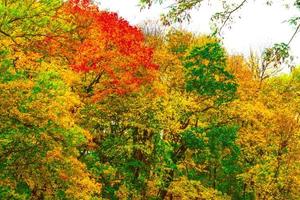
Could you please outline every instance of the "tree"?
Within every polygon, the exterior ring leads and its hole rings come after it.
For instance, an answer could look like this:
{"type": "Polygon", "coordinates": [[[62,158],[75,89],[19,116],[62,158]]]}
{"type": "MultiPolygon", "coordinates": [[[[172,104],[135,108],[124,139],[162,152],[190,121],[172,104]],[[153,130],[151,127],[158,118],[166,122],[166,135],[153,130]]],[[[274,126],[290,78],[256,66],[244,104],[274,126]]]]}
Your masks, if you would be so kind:
{"type": "Polygon", "coordinates": [[[1,100],[0,113],[1,124],[0,129],[1,134],[0,139],[0,155],[1,165],[0,169],[1,173],[0,182],[0,197],[4,199],[12,199],[71,198],[88,199],[98,192],[100,187],[93,179],[87,171],[85,167],[77,158],[78,152],[77,147],[83,144],[88,143],[89,133],[76,125],[74,113],[71,111],[80,105],[80,101],[77,95],[72,92],[70,86],[63,78],[69,72],[61,70],[56,65],[42,64],[40,68],[35,70],[35,75],[30,75],[24,70],[20,69],[16,70],[13,65],[7,65],[2,74],[0,81],[1,100]],[[77,193],[80,188],[81,194],[77,193]],[[85,184],[84,188],[80,187],[85,184]],[[47,70],[50,66],[51,70],[47,70]]]}
{"type": "MultiPolygon", "coordinates": [[[[166,45],[159,46],[156,54],[161,67],[161,83],[164,94],[159,102],[161,112],[157,112],[157,116],[162,126],[161,134],[163,139],[161,142],[166,150],[161,152],[170,152],[164,156],[164,167],[159,169],[163,171],[163,174],[157,177],[159,182],[157,196],[161,199],[174,195],[171,188],[178,187],[184,182],[176,181],[180,176],[186,181],[196,181],[194,176],[189,176],[189,174],[195,173],[195,169],[188,167],[197,165],[195,159],[197,153],[205,157],[208,151],[199,153],[203,147],[204,143],[202,136],[195,130],[203,130],[202,134],[209,134],[210,127],[218,129],[219,125],[219,119],[216,114],[213,118],[213,113],[233,98],[236,88],[233,77],[225,70],[225,52],[214,38],[204,37],[195,37],[188,33],[177,31],[173,31],[167,36],[166,45]],[[204,86],[197,81],[204,81],[204,86]],[[208,73],[200,73],[201,69],[208,73]],[[209,85],[205,85],[209,79],[209,85]],[[182,177],[189,177],[187,180],[182,177]],[[189,155],[193,155],[192,159],[189,155]]],[[[198,184],[204,184],[206,187],[214,189],[211,184],[206,184],[198,179],[198,184]]],[[[196,194],[189,193],[191,199],[194,195],[200,197],[203,190],[196,194]]],[[[208,163],[198,163],[199,166],[204,167],[208,163]]],[[[212,142],[214,136],[206,139],[212,142]]],[[[188,191],[181,191],[180,193],[185,192],[187,196],[188,191]]],[[[204,175],[209,177],[209,174],[204,175]]]]}
{"type": "Polygon", "coordinates": [[[243,172],[238,176],[244,185],[241,194],[244,199],[265,198],[292,199],[298,195],[293,188],[297,182],[297,178],[282,178],[285,177],[296,176],[298,169],[290,161],[294,159],[294,163],[298,162],[294,156],[298,150],[296,146],[297,141],[298,129],[297,114],[293,111],[291,104],[296,105],[291,99],[287,99],[288,95],[294,100],[298,99],[289,93],[289,87],[293,88],[297,85],[295,77],[296,72],[291,75],[284,75],[266,79],[263,85],[246,62],[242,57],[232,57],[230,61],[229,65],[233,74],[237,77],[237,81],[240,86],[238,90],[239,99],[231,103],[229,111],[229,117],[240,126],[237,142],[240,148],[241,153],[239,158],[243,164],[241,167],[243,172]],[[290,180],[286,182],[282,180],[290,180]]]}
{"type": "MultiPolygon", "coordinates": [[[[269,65],[280,65],[282,61],[286,61],[289,56],[289,47],[296,35],[300,29],[300,20],[299,16],[289,18],[288,23],[294,27],[295,31],[286,42],[273,44],[275,45],[271,48],[267,48],[262,56],[262,71],[265,71],[264,68],[269,68],[269,65]]],[[[177,0],[170,5],[167,14],[162,14],[161,19],[164,25],[170,25],[177,22],[181,23],[186,20],[189,21],[191,17],[190,12],[195,8],[199,8],[206,1],[202,0],[187,0],[185,1],[177,0]]],[[[211,18],[213,26],[212,31],[212,35],[219,34],[221,37],[223,28],[227,26],[229,22],[233,21],[235,12],[236,13],[245,6],[249,2],[246,0],[241,0],[236,3],[232,3],[231,1],[218,1],[213,3],[218,4],[216,3],[222,4],[223,10],[219,12],[214,13],[211,18]]],[[[150,7],[154,4],[158,3],[162,4],[168,1],[159,0],[161,1],[153,0],[139,0],[141,8],[150,7]]],[[[300,8],[300,4],[298,0],[291,2],[286,2],[286,5],[295,7],[298,9],[300,8]]],[[[272,1],[265,1],[267,5],[272,5],[272,1]]]]}
{"type": "Polygon", "coordinates": [[[216,37],[200,36],[181,30],[172,29],[167,33],[161,32],[157,26],[144,25],[145,37],[141,31],[113,13],[99,10],[90,0],[72,0],[67,2],[41,1],[5,1],[0,3],[0,31],[0,199],[245,199],[296,199],[300,196],[298,188],[300,178],[299,157],[299,92],[300,72],[298,67],[286,75],[273,73],[285,63],[289,56],[286,45],[282,44],[266,50],[263,59],[254,57],[246,59],[238,55],[229,55],[216,37]]]}
{"type": "Polygon", "coordinates": [[[44,42],[37,45],[38,49],[43,49],[48,55],[62,57],[72,69],[84,75],[84,93],[88,97],[93,96],[94,100],[100,99],[106,95],[112,93],[123,94],[128,92],[137,90],[139,86],[152,81],[156,70],[157,66],[152,63],[152,49],[146,46],[144,42],[144,37],[142,33],[138,28],[131,26],[128,22],[121,18],[115,13],[101,11],[89,1],[74,1],[66,2],[57,15],[59,18],[63,18],[74,26],[71,31],[59,37],[52,34],[48,34],[44,42]]]}
{"type": "MultiPolygon", "coordinates": [[[[201,7],[201,5],[205,3],[205,0],[187,0],[185,1],[177,0],[168,6],[168,10],[166,14],[162,14],[161,19],[164,24],[167,25],[178,22],[180,23],[187,20],[188,22],[191,18],[190,13],[193,9],[201,7]]],[[[222,5],[223,10],[219,12],[214,13],[211,18],[212,21],[215,25],[218,33],[220,33],[225,26],[231,21],[233,20],[235,14],[246,5],[250,1],[244,0],[239,0],[238,2],[224,1],[220,1],[214,2],[214,5],[218,3],[222,5]]],[[[161,0],[139,0],[141,8],[150,7],[154,4],[162,4],[167,3],[167,1],[161,0]]],[[[296,29],[295,34],[290,38],[292,39],[298,31],[300,27],[299,24],[299,17],[294,17],[296,18],[291,18],[289,22],[294,25],[295,25],[296,29]]],[[[286,2],[286,5],[294,6],[299,9],[299,2],[300,1],[296,0],[292,2],[286,2]]],[[[273,1],[263,1],[268,5],[272,5],[273,1]]]]}

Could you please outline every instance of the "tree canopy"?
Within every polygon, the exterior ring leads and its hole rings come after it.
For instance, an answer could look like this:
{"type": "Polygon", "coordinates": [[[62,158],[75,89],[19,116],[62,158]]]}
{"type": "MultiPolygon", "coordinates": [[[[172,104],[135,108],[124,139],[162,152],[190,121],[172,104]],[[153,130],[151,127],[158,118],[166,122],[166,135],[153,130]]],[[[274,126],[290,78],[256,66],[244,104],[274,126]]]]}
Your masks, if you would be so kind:
{"type": "MultiPolygon", "coordinates": [[[[90,0],[55,1],[41,0],[16,1],[6,0],[0,3],[0,199],[34,200],[156,199],[242,199],[247,200],[264,199],[293,200],[299,198],[300,170],[300,95],[300,68],[295,66],[289,74],[280,73],[280,68],[285,65],[288,54],[284,45],[278,45],[265,51],[264,57],[232,55],[223,47],[221,39],[211,35],[198,35],[179,29],[172,29],[165,34],[146,26],[142,28],[131,25],[116,13],[104,11],[90,0]]],[[[200,1],[185,1],[184,8],[194,6],[200,1]]],[[[177,6],[183,5],[183,1],[178,1],[177,6]]],[[[150,4],[154,1],[141,1],[150,4]]]]}

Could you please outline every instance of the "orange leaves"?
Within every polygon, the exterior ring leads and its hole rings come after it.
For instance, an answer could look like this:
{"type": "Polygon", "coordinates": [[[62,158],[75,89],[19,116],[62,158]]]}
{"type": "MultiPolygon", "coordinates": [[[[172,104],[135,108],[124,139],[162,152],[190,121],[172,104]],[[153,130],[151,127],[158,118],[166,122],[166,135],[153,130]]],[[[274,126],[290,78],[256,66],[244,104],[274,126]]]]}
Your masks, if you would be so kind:
{"type": "Polygon", "coordinates": [[[73,30],[58,37],[50,35],[46,38],[43,44],[39,44],[38,47],[44,49],[51,55],[63,57],[68,63],[73,70],[82,73],[88,73],[93,72],[94,79],[90,84],[87,93],[92,93],[97,96],[93,99],[98,99],[102,96],[113,93],[118,94],[123,94],[135,91],[143,84],[147,84],[154,79],[154,71],[158,68],[152,61],[152,49],[145,45],[143,33],[136,27],[131,26],[126,20],[119,18],[117,14],[100,10],[89,1],[72,0],[66,3],[58,13],[61,17],[65,19],[74,26],[73,30]],[[99,87],[95,87],[98,83],[99,87]]]}
{"type": "Polygon", "coordinates": [[[47,152],[46,157],[48,160],[63,160],[63,158],[62,149],[60,147],[56,147],[58,148],[54,148],[53,150],[47,152]]]}
{"type": "Polygon", "coordinates": [[[63,171],[62,170],[59,174],[59,176],[62,180],[66,180],[65,181],[69,179],[69,176],[63,171]]]}

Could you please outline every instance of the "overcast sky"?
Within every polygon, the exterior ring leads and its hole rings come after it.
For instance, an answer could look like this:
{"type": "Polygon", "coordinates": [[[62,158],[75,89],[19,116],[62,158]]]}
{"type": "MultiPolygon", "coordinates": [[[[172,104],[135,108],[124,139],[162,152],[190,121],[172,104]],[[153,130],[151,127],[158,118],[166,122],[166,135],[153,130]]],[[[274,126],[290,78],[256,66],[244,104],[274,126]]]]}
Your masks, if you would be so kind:
{"type": "MultiPolygon", "coordinates": [[[[271,6],[266,6],[262,0],[251,1],[235,14],[236,18],[231,29],[224,29],[223,38],[224,36],[224,44],[230,53],[242,53],[247,55],[251,49],[259,53],[266,47],[270,46],[274,43],[287,42],[293,33],[294,29],[284,21],[294,16],[300,15],[300,11],[295,9],[287,9],[280,3],[275,3],[271,6]],[[238,19],[240,15],[242,19],[238,19]]],[[[101,8],[112,11],[117,13],[134,25],[139,24],[146,20],[154,20],[159,19],[160,13],[165,12],[166,5],[161,6],[157,5],[148,10],[148,9],[140,11],[138,4],[138,0],[100,0],[101,8]]],[[[209,33],[210,31],[209,20],[212,13],[216,11],[217,7],[211,7],[204,3],[201,8],[192,12],[192,19],[191,23],[185,23],[181,26],[191,31],[198,33],[209,33]]],[[[293,41],[291,45],[291,52],[297,57],[297,64],[300,60],[300,32],[293,41]]]]}

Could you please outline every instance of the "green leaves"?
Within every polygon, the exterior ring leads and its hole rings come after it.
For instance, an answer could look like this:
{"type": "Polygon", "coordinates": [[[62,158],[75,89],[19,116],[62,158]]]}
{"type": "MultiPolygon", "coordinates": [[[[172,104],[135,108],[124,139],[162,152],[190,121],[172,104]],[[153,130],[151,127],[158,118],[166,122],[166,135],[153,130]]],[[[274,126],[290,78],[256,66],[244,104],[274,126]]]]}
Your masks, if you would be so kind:
{"type": "MultiPolygon", "coordinates": [[[[242,56],[228,57],[220,42],[216,38],[205,36],[199,37],[184,31],[171,31],[166,37],[153,35],[145,40],[156,49],[149,49],[141,32],[113,13],[101,12],[87,0],[74,0],[58,9],[62,2],[49,0],[34,1],[8,1],[7,5],[0,4],[0,187],[0,199],[172,199],[240,199],[249,200],[255,197],[265,199],[297,199],[300,192],[296,190],[299,183],[299,151],[300,71],[297,67],[292,74],[269,79],[259,87],[257,66],[249,66],[242,56]],[[83,63],[79,66],[83,73],[74,70],[70,57],[74,63],[83,63]],[[101,95],[96,99],[92,98],[97,90],[101,95]],[[150,76],[143,81],[139,80],[145,75],[150,76]],[[96,18],[91,24],[90,18],[96,18]],[[109,87],[111,92],[104,92],[109,87]]],[[[273,63],[288,58],[288,45],[279,44],[265,53],[265,61],[269,60],[273,63]]],[[[199,1],[177,1],[182,9],[190,8],[199,1]]],[[[151,4],[152,0],[143,0],[144,4],[151,4]]]]}
{"type": "Polygon", "coordinates": [[[53,17],[57,9],[61,6],[62,2],[61,0],[54,0],[52,1],[10,1],[5,3],[0,3],[0,16],[1,20],[0,25],[0,37],[7,37],[15,43],[20,43],[20,39],[27,40],[34,37],[40,37],[47,34],[47,29],[52,27],[52,22],[51,17],[53,17]]]}
{"type": "Polygon", "coordinates": [[[205,129],[201,128],[194,128],[190,130],[187,130],[183,133],[182,138],[183,141],[186,146],[190,149],[200,149],[205,147],[208,138],[207,138],[205,133],[205,129]]]}
{"type": "Polygon", "coordinates": [[[216,96],[215,100],[216,104],[221,104],[230,101],[235,97],[235,93],[237,89],[237,85],[234,81],[234,76],[226,71],[226,56],[224,51],[220,44],[216,42],[217,43],[209,43],[203,46],[199,47],[195,47],[185,59],[184,65],[187,70],[186,75],[186,90],[189,92],[196,91],[199,95],[210,96],[216,96]]]}
{"type": "Polygon", "coordinates": [[[296,0],[294,4],[299,10],[300,8],[300,1],[298,0],[296,0]]]}

